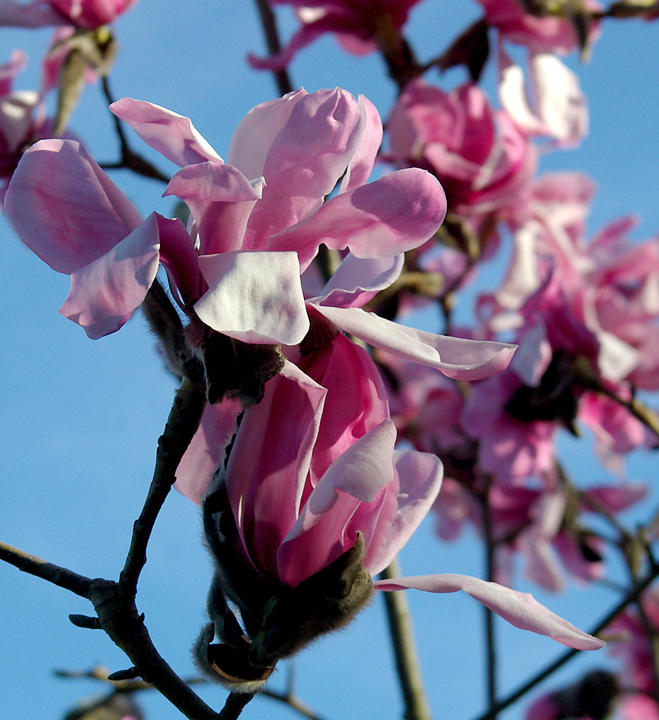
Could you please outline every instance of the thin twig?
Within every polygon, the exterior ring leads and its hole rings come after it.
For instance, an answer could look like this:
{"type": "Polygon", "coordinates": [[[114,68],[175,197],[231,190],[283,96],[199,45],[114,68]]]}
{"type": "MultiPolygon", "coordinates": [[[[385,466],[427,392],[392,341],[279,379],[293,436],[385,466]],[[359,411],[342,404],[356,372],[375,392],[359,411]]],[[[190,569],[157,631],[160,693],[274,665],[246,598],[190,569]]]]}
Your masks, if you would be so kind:
{"type": "MultiPolygon", "coordinates": [[[[490,608],[483,606],[485,621],[486,649],[486,680],[488,695],[488,704],[490,708],[496,707],[497,685],[497,659],[496,650],[495,621],[494,614],[490,608]]],[[[489,502],[489,478],[486,476],[486,485],[483,493],[479,496],[483,520],[484,542],[485,540],[486,579],[490,582],[495,581],[495,555],[496,545],[493,534],[491,508],[489,502]]],[[[497,718],[495,713],[492,718],[497,718]]]]}
{"type": "Polygon", "coordinates": [[[123,593],[134,598],[140,573],[146,562],[147,545],[156,520],[162,506],[175,481],[175,472],[188,446],[198,427],[206,401],[205,387],[188,379],[184,379],[177,393],[163,434],[159,439],[154,474],[142,512],[135,523],[129,552],[119,582],[123,593]]]}
{"type": "MultiPolygon", "coordinates": [[[[411,617],[407,600],[403,591],[383,593],[391,637],[395,655],[396,668],[405,705],[405,720],[431,720],[431,715],[425,692],[420,665],[415,645],[411,617]]],[[[380,579],[389,579],[401,576],[398,559],[394,559],[387,569],[380,573],[380,579]]]]}
{"type": "MultiPolygon", "coordinates": [[[[273,10],[268,0],[255,0],[260,17],[269,53],[272,56],[277,55],[281,50],[281,44],[279,39],[279,35],[273,10]]],[[[285,68],[272,71],[280,95],[282,96],[292,91],[293,87],[287,70],[285,68]]]]}
{"type": "MultiPolygon", "coordinates": [[[[581,651],[574,648],[566,652],[555,661],[534,676],[510,695],[496,703],[495,707],[489,709],[485,714],[479,716],[474,720],[492,720],[500,712],[514,703],[565,664],[581,651]]],[[[645,578],[633,586],[619,603],[591,630],[590,634],[596,636],[607,626],[624,610],[626,606],[635,601],[642,593],[659,575],[659,565],[653,564],[651,570],[645,578]]]]}
{"type": "Polygon", "coordinates": [[[0,560],[10,564],[22,571],[45,580],[53,584],[63,588],[81,597],[88,598],[91,585],[91,579],[80,575],[66,568],[53,564],[10,545],[0,541],[0,560]]]}
{"type": "Polygon", "coordinates": [[[231,693],[227,699],[224,707],[217,716],[217,720],[236,720],[242,712],[244,708],[254,697],[254,693],[231,693]]]}

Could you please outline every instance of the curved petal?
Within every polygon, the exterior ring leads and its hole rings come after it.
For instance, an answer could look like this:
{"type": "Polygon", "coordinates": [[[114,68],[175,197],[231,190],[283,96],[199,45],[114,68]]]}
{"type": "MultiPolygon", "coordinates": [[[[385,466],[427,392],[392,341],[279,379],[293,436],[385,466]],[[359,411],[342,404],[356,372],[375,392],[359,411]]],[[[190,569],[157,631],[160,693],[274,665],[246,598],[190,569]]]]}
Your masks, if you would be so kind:
{"type": "Polygon", "coordinates": [[[162,195],[167,196],[173,195],[184,201],[189,207],[197,225],[200,241],[200,255],[208,255],[242,249],[247,222],[257,200],[261,198],[263,185],[261,181],[250,182],[239,170],[227,164],[219,164],[215,162],[205,162],[186,167],[175,174],[162,195]]]}
{"type": "Polygon", "coordinates": [[[297,102],[308,93],[303,89],[289,93],[280,98],[262,103],[252,108],[240,122],[232,135],[227,156],[227,164],[238,168],[249,180],[263,176],[266,159],[269,151],[275,139],[289,120],[292,111],[297,102]]]}
{"type": "Polygon", "coordinates": [[[246,410],[234,443],[227,466],[226,487],[235,519],[245,547],[257,567],[271,578],[277,579],[276,550],[297,519],[314,446],[322,415],[326,390],[309,378],[295,366],[287,362],[281,372],[265,384],[265,393],[262,401],[246,410]]]}
{"type": "Polygon", "coordinates": [[[402,270],[404,262],[404,254],[380,258],[358,258],[350,252],[341,263],[324,288],[322,296],[311,299],[312,302],[338,307],[361,307],[368,302],[380,291],[390,286],[399,276],[402,270]]]}
{"type": "Polygon", "coordinates": [[[173,295],[178,299],[177,290],[180,295],[181,304],[184,307],[200,298],[202,290],[202,277],[198,265],[197,255],[192,239],[180,219],[168,219],[156,213],[157,217],[161,244],[160,253],[161,262],[167,270],[173,295]]]}
{"type": "Polygon", "coordinates": [[[369,258],[396,255],[421,245],[435,233],[443,221],[447,208],[445,195],[437,179],[426,171],[416,168],[406,168],[389,174],[372,183],[339,195],[325,202],[310,219],[286,230],[271,238],[268,245],[271,250],[296,250],[300,256],[300,262],[303,270],[314,257],[321,242],[334,249],[349,248],[356,257],[369,258]]]}
{"type": "Polygon", "coordinates": [[[356,541],[356,531],[362,531],[370,537],[374,529],[371,519],[377,520],[382,510],[382,502],[387,500],[386,488],[395,479],[393,451],[396,440],[396,428],[390,420],[386,420],[354,443],[332,464],[311,493],[296,522],[282,542],[277,554],[279,576],[286,585],[293,587],[328,565],[356,541]],[[356,514],[360,515],[359,522],[354,522],[356,514]],[[353,532],[347,532],[349,523],[353,532]]]}
{"type": "Polygon", "coordinates": [[[270,247],[269,237],[296,224],[316,212],[346,170],[359,145],[366,121],[356,100],[350,93],[338,88],[332,90],[323,90],[305,95],[295,104],[288,120],[274,140],[268,152],[263,171],[266,183],[261,201],[256,205],[249,220],[244,249],[258,250],[273,249],[279,250],[298,249],[294,247],[270,247]]]}
{"type": "Polygon", "coordinates": [[[23,242],[56,271],[71,274],[104,255],[142,222],[138,212],[77,141],[52,139],[38,142],[24,154],[13,176],[5,197],[5,211],[9,221],[23,242]]]}
{"type": "Polygon", "coordinates": [[[61,314],[82,326],[90,339],[96,339],[114,332],[120,328],[143,301],[156,276],[159,264],[159,236],[156,216],[154,212],[137,228],[106,254],[85,267],[73,273],[70,293],[60,310],[61,314]]]}
{"type": "Polygon", "coordinates": [[[110,105],[110,110],[118,117],[131,126],[144,142],[180,167],[208,161],[223,163],[222,159],[199,133],[188,118],[154,104],[129,98],[123,98],[110,105]]]}
{"type": "Polygon", "coordinates": [[[226,449],[236,430],[238,415],[244,410],[240,400],[232,398],[213,405],[207,404],[203,412],[200,425],[182,458],[176,471],[176,480],[174,487],[182,494],[200,506],[214,475],[225,456],[226,449]]]}
{"type": "Polygon", "coordinates": [[[366,119],[358,147],[350,162],[345,175],[341,183],[340,193],[345,192],[364,185],[369,177],[375,162],[383,138],[383,127],[381,118],[375,106],[361,94],[358,101],[362,115],[366,119]]]}
{"type": "Polygon", "coordinates": [[[313,304],[314,308],[342,330],[357,337],[374,346],[411,361],[438,369],[446,376],[455,379],[476,380],[488,377],[506,368],[509,364],[516,346],[509,344],[490,341],[481,341],[445,336],[440,336],[400,325],[358,308],[336,308],[323,305],[313,304]]]}
{"type": "Polygon", "coordinates": [[[194,306],[199,318],[208,326],[233,338],[251,343],[294,345],[302,341],[309,328],[309,321],[302,292],[298,261],[295,253],[226,252],[217,255],[199,257],[199,265],[210,288],[194,306]]]}
{"type": "Polygon", "coordinates": [[[605,646],[604,642],[580,630],[565,620],[556,615],[535,600],[530,594],[519,592],[498,584],[459,574],[439,574],[377,581],[373,583],[375,589],[386,591],[404,590],[409,588],[438,593],[448,593],[462,590],[518,628],[531,631],[548,636],[567,646],[581,650],[595,650],[605,646]]]}
{"type": "Polygon", "coordinates": [[[376,575],[387,567],[415,531],[434,503],[440,491],[443,475],[443,465],[436,455],[414,451],[395,451],[394,458],[399,477],[398,507],[390,525],[383,529],[382,537],[375,538],[364,559],[364,564],[372,575],[376,575]]]}

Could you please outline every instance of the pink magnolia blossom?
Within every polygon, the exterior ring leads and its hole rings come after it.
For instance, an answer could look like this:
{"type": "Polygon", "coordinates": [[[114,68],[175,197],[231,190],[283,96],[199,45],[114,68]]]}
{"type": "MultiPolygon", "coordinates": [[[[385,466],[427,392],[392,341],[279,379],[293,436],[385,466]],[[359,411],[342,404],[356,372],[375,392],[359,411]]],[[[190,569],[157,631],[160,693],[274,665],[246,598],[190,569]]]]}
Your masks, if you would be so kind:
{"type": "Polygon", "coordinates": [[[378,39],[399,30],[406,22],[409,10],[421,0],[327,0],[270,0],[271,4],[288,4],[293,5],[302,25],[292,37],[287,47],[278,54],[268,58],[259,58],[250,54],[249,61],[252,66],[259,69],[283,69],[298,51],[326,32],[332,32],[347,51],[361,56],[378,48],[378,39]]]}
{"type": "Polygon", "coordinates": [[[463,215],[476,216],[512,209],[517,206],[535,170],[536,153],[526,136],[504,111],[494,111],[490,106],[485,95],[475,84],[464,85],[447,94],[421,80],[415,80],[408,84],[391,114],[387,124],[390,148],[390,159],[403,166],[416,165],[428,169],[439,178],[447,194],[449,208],[463,215]]]}
{"type": "MultiPolygon", "coordinates": [[[[381,139],[381,124],[374,108],[364,97],[358,101],[340,89],[307,94],[304,90],[259,106],[246,116],[235,132],[229,149],[230,164],[225,164],[186,118],[157,106],[126,99],[113,106],[114,111],[133,126],[146,141],[182,167],[165,191],[187,201],[195,221],[189,233],[171,220],[162,257],[181,305],[212,329],[246,342],[295,344],[303,338],[308,328],[299,275],[314,257],[321,242],[366,257],[390,257],[422,243],[438,228],[446,209],[442,189],[430,174],[414,169],[397,172],[365,186],[381,139]],[[343,174],[340,194],[325,203],[324,199],[343,174]],[[193,247],[199,237],[199,251],[193,247]]],[[[130,249],[128,257],[117,248],[142,222],[134,208],[96,164],[77,145],[48,141],[35,146],[24,156],[12,183],[7,210],[8,218],[26,244],[58,271],[74,273],[72,292],[62,311],[97,337],[119,329],[144,296],[157,270],[158,257],[156,227],[140,235],[141,250],[130,249]],[[137,266],[126,261],[139,256],[143,258],[137,266]],[[142,269],[147,255],[150,270],[145,275],[142,269]],[[72,201],[85,196],[85,204],[72,201]]]]}
{"type": "Polygon", "coordinates": [[[32,0],[32,2],[22,3],[12,0],[0,0],[0,25],[5,25],[31,27],[70,25],[88,30],[92,30],[103,25],[113,22],[116,18],[135,4],[138,0],[32,0]]]}
{"type": "MultiPolygon", "coordinates": [[[[504,39],[526,46],[536,52],[552,52],[564,54],[579,48],[579,40],[575,28],[568,19],[556,16],[538,17],[526,12],[520,0],[478,0],[484,9],[486,22],[497,29],[504,39]]],[[[599,35],[599,26],[597,22],[591,22],[588,39],[592,43],[599,35]]],[[[602,11],[602,6],[594,0],[586,0],[585,6],[592,11],[602,11]]]]}

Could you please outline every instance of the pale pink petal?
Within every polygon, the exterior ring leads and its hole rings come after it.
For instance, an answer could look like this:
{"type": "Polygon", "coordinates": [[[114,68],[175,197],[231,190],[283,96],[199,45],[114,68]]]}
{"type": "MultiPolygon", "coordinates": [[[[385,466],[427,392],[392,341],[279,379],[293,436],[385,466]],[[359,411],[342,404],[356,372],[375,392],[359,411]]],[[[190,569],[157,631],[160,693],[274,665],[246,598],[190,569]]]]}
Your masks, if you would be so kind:
{"type": "Polygon", "coordinates": [[[80,269],[105,254],[143,221],[138,212],[109,178],[77,142],[53,139],[38,142],[24,154],[12,178],[5,199],[5,212],[10,222],[23,242],[55,270],[68,274],[80,269]]]}
{"type": "Polygon", "coordinates": [[[195,310],[200,319],[211,328],[244,342],[257,343],[294,345],[302,341],[310,326],[302,292],[298,260],[295,253],[226,252],[219,255],[199,257],[199,265],[210,288],[195,305],[195,310]]]}
{"type": "Polygon", "coordinates": [[[246,410],[231,452],[226,473],[226,486],[233,513],[246,550],[260,570],[274,579],[278,577],[274,548],[278,547],[298,517],[303,491],[322,414],[326,391],[288,361],[282,371],[265,384],[264,400],[246,410]]]}
{"type": "Polygon", "coordinates": [[[620,714],[621,720],[659,720],[659,706],[655,700],[645,695],[639,693],[632,696],[622,696],[618,702],[618,709],[620,714]]]}
{"type": "Polygon", "coordinates": [[[366,554],[364,564],[374,576],[386,568],[415,531],[434,503],[440,490],[443,476],[443,467],[439,458],[434,455],[412,451],[395,451],[394,458],[399,477],[398,507],[390,524],[382,535],[372,542],[371,547],[366,554]]]}
{"type": "Polygon", "coordinates": [[[181,167],[208,161],[223,163],[222,159],[199,133],[188,118],[154,104],[129,98],[123,98],[109,106],[110,110],[118,117],[131,126],[144,142],[162,154],[168,159],[181,167]]]}
{"type": "Polygon", "coordinates": [[[67,299],[60,309],[60,313],[83,327],[90,339],[97,339],[119,329],[143,301],[156,276],[159,264],[159,238],[157,218],[154,212],[137,228],[107,253],[90,264],[72,274],[71,290],[67,299]]]}
{"type": "Polygon", "coordinates": [[[549,636],[563,644],[581,650],[595,650],[605,646],[604,642],[580,630],[565,620],[557,616],[535,600],[530,594],[519,592],[495,583],[468,576],[456,574],[439,574],[377,581],[373,583],[375,589],[386,591],[409,589],[417,589],[429,592],[442,593],[456,592],[462,590],[518,628],[549,636]]]}
{"type": "Polygon", "coordinates": [[[226,449],[236,430],[238,416],[243,410],[242,403],[237,399],[224,399],[220,404],[206,404],[199,427],[181,460],[176,471],[176,482],[174,486],[179,492],[197,504],[201,504],[212,479],[220,464],[224,460],[226,449]]]}
{"type": "Polygon", "coordinates": [[[43,0],[37,0],[27,3],[16,2],[12,0],[0,0],[0,26],[31,27],[38,27],[64,25],[68,24],[67,20],[53,9],[48,3],[43,0]]]}
{"type": "Polygon", "coordinates": [[[28,61],[28,55],[21,50],[15,49],[11,53],[9,62],[0,66],[0,96],[8,95],[11,91],[13,82],[17,75],[25,69],[28,61]]]}
{"type": "Polygon", "coordinates": [[[361,94],[358,101],[362,115],[366,120],[357,150],[351,160],[345,175],[341,183],[340,192],[345,192],[365,184],[369,177],[376,159],[383,138],[383,128],[380,116],[374,105],[361,94]]]}
{"type": "Polygon", "coordinates": [[[169,219],[157,214],[161,245],[160,252],[161,262],[167,270],[172,293],[184,308],[201,297],[203,280],[198,264],[197,256],[192,239],[180,219],[169,219]]]}
{"type": "Polygon", "coordinates": [[[346,170],[357,149],[367,121],[354,97],[347,92],[337,88],[333,90],[323,90],[305,95],[295,104],[288,120],[271,145],[263,169],[266,184],[261,201],[255,207],[250,218],[244,248],[256,250],[272,249],[279,250],[298,249],[294,246],[281,247],[276,243],[270,247],[269,237],[305,219],[318,210],[346,170]]]}
{"type": "Polygon", "coordinates": [[[0,98],[0,137],[5,143],[4,148],[11,153],[20,151],[27,139],[33,125],[33,113],[40,100],[39,94],[33,91],[15,91],[0,98]]]}
{"type": "Polygon", "coordinates": [[[250,180],[263,176],[265,164],[269,151],[275,139],[285,126],[289,119],[294,107],[300,99],[308,94],[303,88],[295,92],[288,93],[284,97],[262,103],[251,109],[241,121],[232,135],[227,156],[227,163],[237,168],[250,180]]]}
{"type": "Polygon", "coordinates": [[[479,341],[447,336],[440,336],[400,325],[358,308],[338,308],[315,304],[312,306],[342,330],[357,337],[374,346],[411,361],[440,370],[444,375],[456,379],[475,380],[488,377],[506,368],[510,361],[516,346],[509,344],[490,341],[479,341]]]}
{"type": "Polygon", "coordinates": [[[164,196],[176,196],[187,204],[196,222],[200,240],[200,254],[207,255],[242,249],[247,222],[256,202],[262,197],[262,183],[258,181],[252,183],[237,169],[227,164],[219,164],[215,162],[205,162],[186,167],[176,173],[165,190],[164,196]]]}
{"type": "Polygon", "coordinates": [[[288,229],[269,239],[268,248],[279,250],[296,250],[300,256],[300,262],[303,270],[314,257],[321,242],[334,249],[349,248],[354,255],[365,258],[391,256],[417,247],[432,237],[443,221],[446,211],[446,197],[437,179],[426,171],[415,168],[406,168],[389,174],[372,183],[339,195],[326,202],[308,221],[288,229]]]}
{"type": "Polygon", "coordinates": [[[320,297],[313,298],[311,302],[338,307],[362,307],[380,291],[390,286],[400,275],[404,262],[404,254],[381,258],[358,258],[350,252],[341,263],[324,288],[320,297]]]}

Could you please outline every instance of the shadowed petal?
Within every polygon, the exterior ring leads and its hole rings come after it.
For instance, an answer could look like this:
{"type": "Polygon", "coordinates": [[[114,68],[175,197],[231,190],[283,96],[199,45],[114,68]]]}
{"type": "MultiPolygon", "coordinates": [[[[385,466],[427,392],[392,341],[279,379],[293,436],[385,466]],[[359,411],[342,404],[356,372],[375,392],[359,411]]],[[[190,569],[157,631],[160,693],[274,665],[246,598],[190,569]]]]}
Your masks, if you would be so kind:
{"type": "Polygon", "coordinates": [[[157,273],[159,262],[159,236],[156,216],[154,212],[136,229],[106,254],[72,275],[71,290],[67,299],[60,309],[60,313],[83,327],[90,339],[97,339],[118,330],[143,301],[157,273]]]}
{"type": "Polygon", "coordinates": [[[595,650],[605,646],[604,642],[580,630],[539,603],[529,594],[513,590],[498,584],[459,574],[441,574],[375,581],[373,585],[375,589],[386,591],[409,589],[416,589],[438,593],[450,593],[462,590],[518,628],[531,631],[548,636],[567,646],[582,650],[595,650]]]}
{"type": "Polygon", "coordinates": [[[45,140],[37,143],[24,154],[11,180],[5,199],[5,209],[8,219],[23,242],[56,271],[71,274],[104,255],[143,221],[138,212],[110,179],[77,142],[66,140],[45,140]]]}

